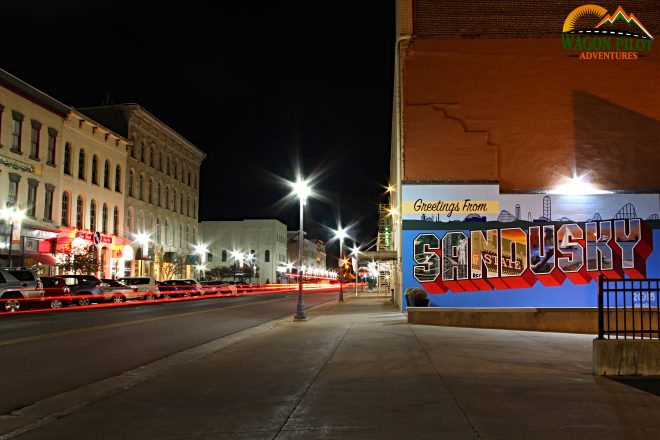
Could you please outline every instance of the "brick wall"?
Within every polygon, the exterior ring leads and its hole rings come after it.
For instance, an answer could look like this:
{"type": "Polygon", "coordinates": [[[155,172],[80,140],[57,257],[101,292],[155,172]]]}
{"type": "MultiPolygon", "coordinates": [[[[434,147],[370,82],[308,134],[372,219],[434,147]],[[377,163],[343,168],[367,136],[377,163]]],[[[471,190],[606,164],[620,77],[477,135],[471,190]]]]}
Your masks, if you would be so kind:
{"type": "Polygon", "coordinates": [[[597,4],[606,8],[612,14],[620,4],[628,14],[634,13],[653,36],[660,35],[660,2],[652,0],[624,0],[620,2],[580,0],[565,0],[543,1],[517,0],[502,1],[492,0],[414,0],[413,10],[414,14],[414,33],[420,38],[535,38],[555,36],[561,32],[565,18],[576,7],[586,4],[597,4]]]}

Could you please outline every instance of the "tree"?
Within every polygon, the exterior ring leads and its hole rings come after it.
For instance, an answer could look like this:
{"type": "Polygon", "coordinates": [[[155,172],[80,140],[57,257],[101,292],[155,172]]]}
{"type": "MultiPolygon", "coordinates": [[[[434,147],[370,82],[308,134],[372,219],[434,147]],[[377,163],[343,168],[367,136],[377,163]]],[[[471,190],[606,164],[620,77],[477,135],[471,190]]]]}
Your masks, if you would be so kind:
{"type": "Polygon", "coordinates": [[[84,243],[76,243],[75,240],[70,253],[66,254],[61,253],[56,256],[58,264],[63,272],[68,273],[88,275],[92,275],[97,273],[101,270],[101,266],[95,246],[92,245],[88,246],[84,243]]]}
{"type": "Polygon", "coordinates": [[[163,280],[168,280],[176,277],[180,277],[184,273],[185,267],[185,261],[188,254],[181,254],[173,261],[165,261],[164,258],[165,253],[161,248],[155,255],[155,262],[159,265],[160,278],[163,280]]]}

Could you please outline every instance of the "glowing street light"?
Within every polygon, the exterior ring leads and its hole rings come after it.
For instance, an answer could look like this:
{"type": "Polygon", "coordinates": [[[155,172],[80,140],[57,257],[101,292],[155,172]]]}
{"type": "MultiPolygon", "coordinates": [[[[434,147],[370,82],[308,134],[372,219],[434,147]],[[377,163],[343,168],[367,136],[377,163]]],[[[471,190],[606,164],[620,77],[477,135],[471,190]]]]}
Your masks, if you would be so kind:
{"type": "Polygon", "coordinates": [[[8,261],[9,267],[12,267],[12,242],[14,239],[15,227],[17,227],[20,242],[20,232],[21,222],[25,216],[24,212],[15,207],[6,207],[0,211],[0,216],[8,221],[11,225],[9,239],[8,257],[8,261]]]}
{"type": "Polygon", "coordinates": [[[303,296],[303,281],[302,276],[303,254],[304,239],[303,234],[303,215],[307,197],[311,196],[311,189],[307,181],[299,178],[295,183],[292,183],[293,191],[299,199],[299,238],[298,242],[299,248],[299,259],[300,271],[299,276],[298,299],[296,315],[295,315],[294,320],[306,320],[306,313],[304,309],[303,296]]]}
{"type": "Polygon", "coordinates": [[[339,284],[340,288],[339,293],[339,301],[344,301],[343,291],[342,274],[342,265],[344,260],[343,251],[343,241],[347,234],[347,230],[339,226],[339,227],[334,236],[339,239],[340,246],[339,255],[340,262],[339,271],[339,284]]]}
{"type": "Polygon", "coordinates": [[[199,244],[194,246],[194,253],[200,255],[199,263],[196,267],[198,271],[202,273],[202,280],[205,279],[206,262],[206,258],[208,251],[208,247],[204,244],[199,244]]]}

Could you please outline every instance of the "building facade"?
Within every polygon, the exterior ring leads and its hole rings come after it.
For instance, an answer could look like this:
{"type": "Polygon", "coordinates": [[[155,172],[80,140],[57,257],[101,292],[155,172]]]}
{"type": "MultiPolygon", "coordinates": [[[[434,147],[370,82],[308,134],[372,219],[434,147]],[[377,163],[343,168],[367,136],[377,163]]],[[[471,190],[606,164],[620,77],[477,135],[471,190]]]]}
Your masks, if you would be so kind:
{"type": "Polygon", "coordinates": [[[604,1],[591,8],[578,1],[564,0],[552,3],[508,2],[504,14],[501,3],[476,0],[466,2],[404,0],[398,1],[391,173],[394,189],[390,202],[398,216],[393,225],[398,261],[396,273],[397,295],[411,287],[425,288],[434,306],[462,307],[595,306],[595,280],[600,273],[613,277],[657,277],[660,257],[652,244],[660,239],[658,223],[660,178],[654,167],[660,160],[659,56],[649,43],[660,30],[660,5],[650,2],[632,1],[623,5],[604,1]]]}
{"type": "Polygon", "coordinates": [[[200,233],[202,241],[208,248],[209,254],[206,259],[202,258],[201,263],[206,263],[207,271],[222,267],[227,268],[237,266],[241,274],[250,269],[252,281],[256,283],[272,283],[280,281],[280,272],[277,271],[278,267],[285,267],[287,263],[287,229],[285,225],[277,220],[267,219],[256,219],[237,221],[204,221],[200,223],[200,233]]]}
{"type": "Polygon", "coordinates": [[[132,241],[135,258],[130,268],[131,274],[150,275],[158,279],[192,276],[194,270],[191,257],[195,246],[199,241],[198,225],[200,168],[206,154],[136,103],[79,109],[85,114],[100,121],[128,138],[130,142],[126,163],[126,178],[124,183],[125,237],[132,241]]]}
{"type": "Polygon", "coordinates": [[[112,263],[118,263],[123,243],[120,221],[123,215],[123,193],[112,191],[114,178],[123,180],[127,140],[10,74],[0,70],[0,190],[3,211],[0,256],[3,264],[35,268],[42,274],[55,274],[60,271],[55,254],[69,254],[75,238],[93,252],[97,252],[102,265],[99,275],[109,278],[114,273],[112,263]],[[93,235],[97,230],[101,234],[98,248],[93,246],[93,235]],[[11,222],[8,215],[23,214],[22,220],[11,222]]]}
{"type": "MultiPolygon", "coordinates": [[[[308,268],[322,270],[326,270],[327,266],[327,256],[324,241],[317,239],[310,239],[304,238],[303,254],[302,259],[302,265],[308,268]]],[[[287,245],[289,262],[293,263],[294,267],[298,267],[300,265],[299,260],[299,231],[291,231],[287,233],[288,237],[287,245]]]]}

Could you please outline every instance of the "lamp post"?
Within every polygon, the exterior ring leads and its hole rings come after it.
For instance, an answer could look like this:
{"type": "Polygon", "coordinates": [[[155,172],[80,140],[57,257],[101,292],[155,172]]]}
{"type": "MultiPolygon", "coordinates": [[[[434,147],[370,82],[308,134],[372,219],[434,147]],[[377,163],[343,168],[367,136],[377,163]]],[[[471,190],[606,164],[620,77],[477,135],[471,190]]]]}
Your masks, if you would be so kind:
{"type": "Polygon", "coordinates": [[[21,222],[25,216],[23,211],[20,210],[15,207],[9,207],[2,209],[0,215],[4,218],[11,224],[10,228],[8,253],[8,267],[12,267],[12,242],[15,230],[15,226],[17,223],[18,227],[19,241],[20,239],[20,228],[21,222]]]}
{"type": "Polygon", "coordinates": [[[342,274],[342,265],[344,264],[343,251],[343,240],[346,236],[346,230],[340,226],[336,232],[336,236],[339,240],[339,263],[340,261],[339,268],[339,286],[340,288],[339,293],[339,297],[338,301],[344,301],[343,291],[342,274]]]}
{"type": "Polygon", "coordinates": [[[311,189],[306,181],[302,179],[298,179],[295,184],[292,184],[295,193],[299,199],[299,238],[298,242],[299,246],[299,262],[298,299],[296,313],[294,320],[306,320],[306,313],[304,309],[303,294],[303,281],[302,277],[303,255],[304,240],[303,233],[303,219],[304,207],[307,197],[311,194],[311,189]]]}
{"type": "Polygon", "coordinates": [[[205,278],[206,262],[206,257],[208,252],[208,248],[203,244],[199,244],[194,246],[194,252],[200,256],[198,267],[198,271],[202,272],[202,280],[206,279],[205,278]]]}
{"type": "Polygon", "coordinates": [[[352,250],[351,248],[351,254],[356,256],[355,257],[355,263],[356,263],[353,268],[355,273],[355,297],[359,296],[358,295],[358,277],[359,259],[358,254],[360,253],[360,249],[359,249],[354,240],[354,246],[352,250]]]}

